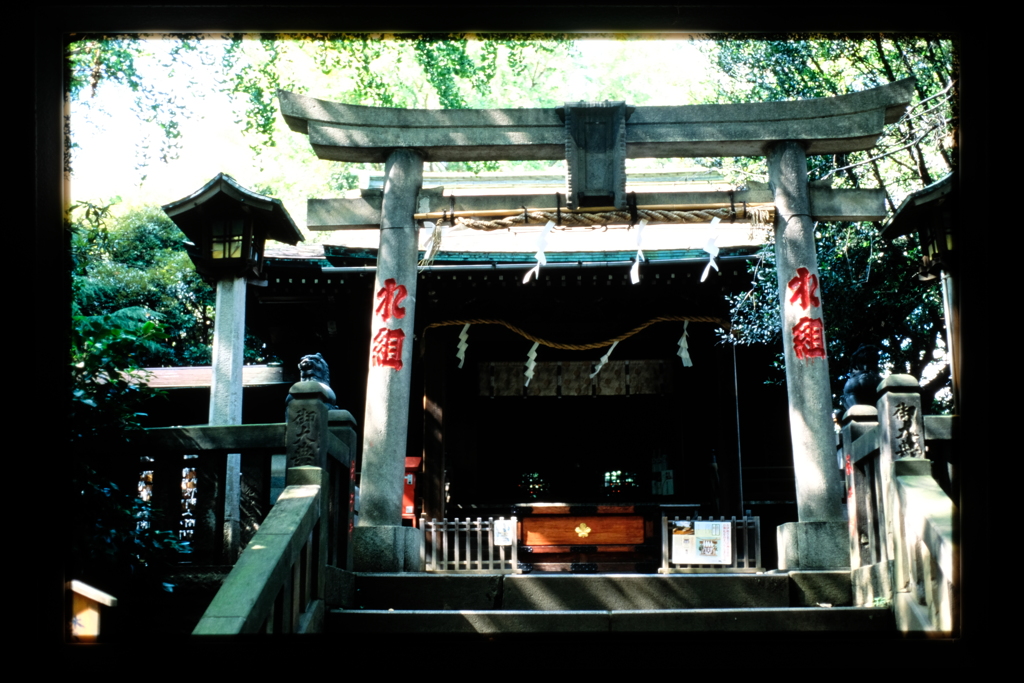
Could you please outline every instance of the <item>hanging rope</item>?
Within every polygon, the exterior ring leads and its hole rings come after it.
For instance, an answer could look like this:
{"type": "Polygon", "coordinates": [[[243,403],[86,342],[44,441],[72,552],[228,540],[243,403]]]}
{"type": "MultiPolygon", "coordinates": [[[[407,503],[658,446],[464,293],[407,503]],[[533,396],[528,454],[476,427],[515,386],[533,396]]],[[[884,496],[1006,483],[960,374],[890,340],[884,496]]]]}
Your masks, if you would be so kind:
{"type": "MultiPolygon", "coordinates": [[[[485,220],[469,217],[455,217],[455,224],[477,230],[490,231],[525,225],[536,222],[541,224],[551,221],[568,227],[615,224],[631,224],[634,218],[629,211],[615,211],[584,213],[539,210],[491,220],[485,220]]],[[[768,218],[773,212],[774,207],[751,207],[745,211],[735,212],[728,208],[692,210],[672,210],[636,209],[636,220],[645,219],[650,223],[708,223],[713,218],[723,219],[732,217],[749,218],[760,224],[769,224],[768,218]]]]}
{"type": "Polygon", "coordinates": [[[605,341],[587,344],[566,344],[554,342],[537,337],[503,320],[489,319],[476,319],[454,320],[432,323],[424,328],[424,334],[431,328],[448,326],[465,325],[494,324],[501,325],[528,340],[550,348],[581,351],[602,348],[624,340],[658,322],[677,321],[708,322],[717,324],[727,331],[730,327],[730,322],[722,318],[707,316],[658,316],[623,334],[605,341]]]}
{"type": "Polygon", "coordinates": [[[631,204],[628,210],[602,209],[590,210],[563,210],[559,203],[554,209],[537,209],[530,211],[524,207],[522,212],[499,210],[478,211],[449,211],[414,214],[416,220],[440,220],[451,225],[460,225],[474,229],[488,231],[551,221],[557,225],[569,227],[613,224],[634,225],[641,219],[645,219],[650,223],[707,223],[713,218],[736,220],[751,220],[756,227],[770,227],[774,219],[774,204],[764,204],[752,206],[744,204],[739,210],[734,206],[692,206],[668,205],[640,207],[631,204]]]}

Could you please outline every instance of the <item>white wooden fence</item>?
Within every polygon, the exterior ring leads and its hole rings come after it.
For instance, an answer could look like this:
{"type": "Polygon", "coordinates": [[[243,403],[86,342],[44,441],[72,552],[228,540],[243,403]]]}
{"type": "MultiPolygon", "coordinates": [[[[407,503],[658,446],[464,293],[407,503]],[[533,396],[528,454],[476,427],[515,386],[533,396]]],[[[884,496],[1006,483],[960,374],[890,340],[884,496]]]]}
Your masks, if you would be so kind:
{"type": "Polygon", "coordinates": [[[423,558],[426,572],[464,572],[521,573],[517,558],[516,519],[492,518],[428,520],[421,515],[421,527],[424,531],[423,558]],[[498,534],[504,538],[495,539],[496,521],[499,526],[511,524],[511,534],[498,534]],[[506,545],[501,545],[503,541],[511,541],[506,545]]]}

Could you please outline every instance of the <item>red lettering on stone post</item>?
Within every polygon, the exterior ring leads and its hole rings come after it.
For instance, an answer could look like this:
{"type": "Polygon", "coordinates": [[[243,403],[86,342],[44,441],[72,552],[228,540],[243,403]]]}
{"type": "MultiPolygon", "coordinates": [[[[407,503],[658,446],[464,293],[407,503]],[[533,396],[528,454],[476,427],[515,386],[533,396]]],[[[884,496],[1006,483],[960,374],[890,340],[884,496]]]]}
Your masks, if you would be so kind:
{"type": "Polygon", "coordinates": [[[817,306],[821,305],[820,300],[816,293],[819,285],[817,276],[810,273],[808,269],[804,267],[800,267],[797,271],[797,276],[789,281],[788,286],[794,293],[790,300],[791,303],[797,303],[802,309],[806,310],[810,305],[817,306]]]}
{"type": "Polygon", "coordinates": [[[823,324],[820,318],[803,317],[792,329],[794,351],[798,359],[817,358],[826,358],[826,353],[824,342],[823,324]]]}
{"type": "Polygon", "coordinates": [[[403,285],[398,285],[393,277],[385,280],[384,287],[378,291],[376,297],[382,301],[376,308],[376,313],[382,317],[385,322],[392,318],[401,319],[405,317],[405,309],[398,306],[407,296],[407,288],[403,285]]]}
{"type": "Polygon", "coordinates": [[[852,499],[853,493],[853,468],[850,454],[845,454],[845,473],[847,477],[848,488],[847,495],[848,500],[852,499]]]}
{"type": "Polygon", "coordinates": [[[403,365],[401,358],[405,334],[401,329],[394,330],[383,327],[378,330],[373,340],[372,361],[374,366],[390,367],[397,371],[402,369],[403,365]]]}

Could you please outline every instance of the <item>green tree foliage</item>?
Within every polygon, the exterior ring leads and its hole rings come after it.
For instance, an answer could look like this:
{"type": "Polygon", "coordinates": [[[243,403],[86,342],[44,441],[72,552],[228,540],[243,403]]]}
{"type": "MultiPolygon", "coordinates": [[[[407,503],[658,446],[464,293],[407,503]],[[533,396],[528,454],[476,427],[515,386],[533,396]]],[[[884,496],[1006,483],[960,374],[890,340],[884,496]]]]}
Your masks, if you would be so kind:
{"type": "MultiPolygon", "coordinates": [[[[100,205],[84,202],[72,207],[73,308],[78,315],[97,316],[125,311],[144,312],[148,320],[159,321],[166,335],[166,344],[142,344],[135,351],[135,361],[142,367],[209,365],[212,354],[212,331],[215,314],[215,291],[197,273],[185,249],[185,236],[159,207],[147,206],[114,215],[114,205],[100,205]]],[[[264,363],[275,359],[261,340],[249,334],[245,343],[245,361],[251,363],[264,363]]]]}
{"type": "Polygon", "coordinates": [[[146,386],[147,375],[138,362],[139,350],[155,351],[166,339],[165,333],[144,308],[129,308],[110,314],[90,316],[76,315],[72,320],[70,352],[71,390],[69,447],[71,470],[65,499],[73,510],[67,531],[68,571],[71,577],[91,582],[106,589],[121,592],[126,581],[146,575],[146,570],[177,559],[179,553],[188,549],[172,532],[158,531],[150,524],[156,512],[125,484],[124,473],[135,471],[131,457],[122,455],[117,444],[123,444],[127,433],[140,427],[142,403],[157,393],[146,386]]]}
{"type": "MultiPolygon", "coordinates": [[[[837,187],[872,187],[884,189],[889,209],[893,211],[907,194],[938,181],[955,168],[955,68],[952,43],[933,37],[892,37],[879,35],[858,39],[814,37],[749,40],[738,37],[716,40],[705,49],[724,76],[715,80],[713,102],[773,101],[842,95],[914,76],[916,94],[906,114],[897,123],[886,126],[878,147],[871,150],[843,155],[817,155],[808,158],[809,180],[837,187]]],[[[822,223],[816,225],[827,338],[837,408],[852,353],[863,343],[880,347],[882,362],[893,371],[931,377],[924,387],[926,401],[949,382],[948,364],[936,370],[934,363],[944,348],[944,322],[939,289],[923,285],[915,276],[922,256],[915,239],[901,238],[890,244],[880,239],[880,223],[822,223]]],[[[767,245],[753,269],[752,290],[730,300],[736,333],[734,343],[778,342],[781,336],[773,245],[767,245]]],[[[764,159],[709,160],[731,172],[740,184],[750,180],[768,180],[764,159]]]]}
{"type": "MultiPolygon", "coordinates": [[[[216,89],[230,96],[237,122],[252,139],[251,148],[256,155],[277,144],[281,125],[276,99],[277,89],[309,92],[307,74],[318,72],[326,77],[317,96],[353,104],[396,107],[466,108],[472,95],[487,96],[498,73],[506,70],[519,77],[530,74],[538,55],[567,55],[573,44],[565,35],[530,35],[496,34],[470,38],[468,34],[411,34],[387,35],[351,34],[235,34],[227,36],[205,37],[182,35],[170,37],[174,44],[161,66],[164,74],[174,78],[193,73],[198,66],[213,74],[216,89]],[[301,81],[292,78],[296,73],[303,74],[301,81]]],[[[178,150],[180,131],[176,119],[189,113],[183,104],[151,84],[158,79],[144,78],[137,64],[148,55],[147,41],[132,37],[99,35],[81,37],[68,45],[69,96],[73,101],[92,97],[104,82],[127,86],[135,96],[134,107],[142,120],[156,124],[162,132],[159,157],[164,162],[178,150]]],[[[139,165],[149,163],[153,156],[145,149],[139,165]]],[[[194,93],[202,97],[202,87],[194,93]]]]}
{"type": "MultiPolygon", "coordinates": [[[[138,61],[150,55],[145,42],[137,37],[85,36],[68,44],[66,64],[67,97],[73,101],[93,99],[102,83],[115,83],[126,87],[133,93],[132,108],[139,119],[157,127],[160,132],[155,153],[148,144],[141,147],[137,168],[144,173],[145,167],[155,159],[165,162],[176,157],[180,147],[179,117],[187,115],[186,107],[170,90],[158,87],[156,80],[143,78],[137,66],[138,61]]],[[[171,53],[173,61],[184,50],[194,49],[195,40],[187,36],[181,36],[177,46],[171,53]]],[[[66,172],[70,172],[71,150],[75,145],[69,141],[65,161],[66,172]]]]}
{"type": "Polygon", "coordinates": [[[140,345],[134,358],[140,366],[181,366],[209,364],[211,356],[211,335],[215,296],[211,287],[198,276],[184,248],[184,235],[158,207],[145,207],[117,216],[110,215],[112,206],[78,204],[72,210],[73,303],[79,315],[90,316],[110,314],[126,309],[145,311],[150,320],[161,322],[167,336],[167,345],[140,345]]]}

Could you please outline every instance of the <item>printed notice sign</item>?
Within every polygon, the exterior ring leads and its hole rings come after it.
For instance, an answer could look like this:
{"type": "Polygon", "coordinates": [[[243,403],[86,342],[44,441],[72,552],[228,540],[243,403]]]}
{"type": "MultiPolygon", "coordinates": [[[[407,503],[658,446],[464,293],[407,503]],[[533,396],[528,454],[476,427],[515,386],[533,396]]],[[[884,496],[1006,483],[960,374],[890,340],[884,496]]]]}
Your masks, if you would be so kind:
{"type": "Polygon", "coordinates": [[[494,542],[496,546],[511,546],[515,537],[514,521],[510,519],[493,520],[494,528],[494,542]]]}
{"type": "Polygon", "coordinates": [[[671,563],[676,564],[732,564],[731,533],[731,522],[668,520],[671,537],[671,563]]]}

